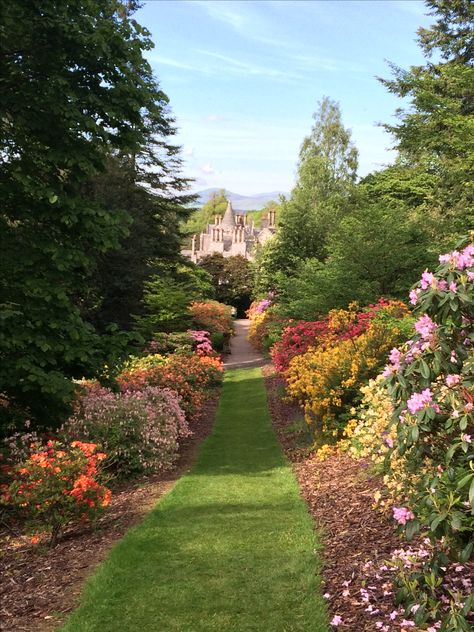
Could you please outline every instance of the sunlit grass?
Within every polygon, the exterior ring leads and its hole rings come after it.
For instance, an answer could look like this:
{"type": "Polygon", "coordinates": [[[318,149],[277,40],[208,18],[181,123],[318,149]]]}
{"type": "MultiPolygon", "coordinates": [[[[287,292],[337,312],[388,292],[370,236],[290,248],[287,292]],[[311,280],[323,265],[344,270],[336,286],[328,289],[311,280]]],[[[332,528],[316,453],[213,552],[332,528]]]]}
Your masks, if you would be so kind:
{"type": "Polygon", "coordinates": [[[142,524],[128,533],[88,583],[80,608],[74,612],[62,630],[69,632],[98,631],[215,632],[320,632],[327,630],[325,607],[319,589],[315,551],[317,546],[311,519],[299,494],[297,484],[272,430],[260,368],[227,371],[214,433],[202,447],[198,463],[157,506],[142,524]]]}

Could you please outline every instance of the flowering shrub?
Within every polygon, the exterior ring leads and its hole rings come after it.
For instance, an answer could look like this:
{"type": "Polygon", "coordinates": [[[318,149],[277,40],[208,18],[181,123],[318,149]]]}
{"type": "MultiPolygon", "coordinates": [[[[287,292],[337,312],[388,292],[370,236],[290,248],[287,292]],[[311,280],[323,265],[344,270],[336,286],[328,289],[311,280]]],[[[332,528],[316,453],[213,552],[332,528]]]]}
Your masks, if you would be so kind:
{"type": "Polygon", "coordinates": [[[211,333],[216,333],[220,332],[231,336],[233,332],[233,322],[231,312],[231,307],[215,301],[203,301],[201,302],[193,302],[189,308],[193,321],[198,328],[205,330],[211,333]]]}
{"type": "Polygon", "coordinates": [[[147,386],[140,390],[115,393],[105,388],[84,393],[76,403],[76,411],[63,427],[62,432],[67,437],[77,437],[97,443],[108,453],[104,465],[114,475],[121,477],[146,471],[164,469],[171,465],[177,453],[179,439],[190,434],[179,400],[173,390],[147,386]]]}
{"type": "Polygon", "coordinates": [[[312,322],[302,321],[295,324],[291,323],[284,328],[281,339],[274,344],[271,350],[271,357],[275,367],[278,372],[283,373],[288,370],[290,362],[295,356],[304,354],[311,347],[320,346],[329,334],[329,324],[327,319],[319,321],[312,322]]]}
{"type": "Polygon", "coordinates": [[[193,349],[193,340],[188,332],[183,332],[163,333],[155,333],[152,340],[148,344],[144,352],[145,355],[156,354],[164,355],[165,356],[174,353],[190,353],[193,349]]]}
{"type": "Polygon", "coordinates": [[[223,374],[223,366],[221,360],[217,358],[195,354],[187,355],[176,354],[169,356],[164,363],[147,369],[137,369],[133,371],[124,371],[117,379],[122,392],[140,390],[149,385],[172,389],[177,392],[181,399],[181,406],[185,412],[188,420],[199,415],[212,387],[221,383],[223,374]]]}
{"type": "Polygon", "coordinates": [[[17,508],[30,526],[36,528],[44,528],[50,532],[52,546],[56,542],[62,530],[72,522],[92,520],[98,516],[110,502],[111,492],[98,482],[99,463],[106,459],[106,455],[97,451],[97,446],[92,443],[84,443],[76,440],[69,444],[63,444],[57,441],[48,441],[47,445],[31,444],[29,457],[12,466],[8,474],[9,482],[2,485],[0,502],[17,508]]]}
{"type": "Polygon", "coordinates": [[[269,298],[265,298],[257,301],[253,301],[250,306],[246,313],[247,317],[252,320],[258,315],[263,314],[272,304],[272,300],[269,298]]]}
{"type": "MultiPolygon", "coordinates": [[[[288,394],[299,402],[304,410],[307,421],[314,427],[318,440],[336,438],[340,435],[348,419],[350,408],[359,396],[359,388],[377,374],[382,366],[388,350],[403,338],[409,320],[407,308],[397,301],[379,303],[359,315],[353,308],[348,310],[335,310],[329,314],[327,322],[327,335],[322,335],[301,355],[294,355],[285,374],[288,394]]],[[[322,325],[319,331],[324,332],[322,325]]]]}
{"type": "MultiPolygon", "coordinates": [[[[402,303],[381,298],[378,302],[361,311],[356,304],[351,304],[347,310],[332,310],[327,317],[321,320],[312,322],[304,321],[289,324],[283,331],[281,338],[272,347],[271,354],[276,370],[282,373],[288,370],[290,362],[295,356],[303,354],[311,347],[324,348],[338,341],[356,338],[365,332],[374,318],[398,319],[407,314],[406,308],[402,303]]],[[[394,323],[394,326],[399,326],[399,323],[394,323]]]]}
{"type": "Polygon", "coordinates": [[[263,300],[252,303],[246,314],[250,321],[248,333],[248,341],[259,351],[263,350],[268,351],[281,336],[283,330],[289,321],[283,318],[276,313],[272,306],[270,299],[263,299],[263,300]]]}
{"type": "Polygon", "coordinates": [[[210,337],[210,332],[203,330],[189,330],[188,332],[193,340],[194,344],[194,350],[200,355],[204,355],[208,356],[213,354],[214,351],[210,337]]]}
{"type": "Polygon", "coordinates": [[[131,355],[125,363],[123,368],[128,371],[143,370],[147,370],[156,366],[159,366],[165,363],[166,358],[163,355],[156,353],[150,354],[140,357],[132,356],[131,355]]]}
{"type": "MultiPolygon", "coordinates": [[[[454,252],[440,256],[440,265],[434,274],[425,270],[420,281],[409,297],[419,316],[415,326],[416,334],[400,349],[393,349],[385,373],[389,391],[393,399],[397,441],[394,449],[404,460],[404,491],[406,498],[407,520],[400,520],[401,513],[393,516],[404,526],[408,539],[421,529],[431,540],[433,552],[416,584],[419,603],[427,607],[432,592],[442,583],[449,560],[466,563],[472,555],[474,544],[474,453],[473,449],[474,427],[474,300],[473,296],[474,274],[474,245],[471,240],[464,240],[454,252]]],[[[443,630],[468,630],[467,614],[472,605],[468,593],[452,593],[450,614],[443,618],[443,630]]]]}

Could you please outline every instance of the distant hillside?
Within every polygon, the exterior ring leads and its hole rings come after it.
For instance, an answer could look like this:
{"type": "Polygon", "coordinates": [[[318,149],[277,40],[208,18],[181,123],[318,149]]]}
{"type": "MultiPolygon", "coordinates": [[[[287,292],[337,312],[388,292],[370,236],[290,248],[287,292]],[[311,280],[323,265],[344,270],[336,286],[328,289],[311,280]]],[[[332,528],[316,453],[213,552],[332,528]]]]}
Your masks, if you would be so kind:
{"type": "MultiPolygon", "coordinates": [[[[268,201],[279,201],[279,196],[282,195],[288,196],[288,193],[281,191],[276,191],[265,193],[256,194],[251,196],[246,196],[225,190],[225,195],[231,202],[234,209],[242,211],[255,210],[259,210],[263,208],[268,201]]],[[[203,206],[209,199],[212,193],[222,190],[218,188],[210,188],[205,190],[197,192],[198,198],[196,204],[199,206],[203,206]]]]}

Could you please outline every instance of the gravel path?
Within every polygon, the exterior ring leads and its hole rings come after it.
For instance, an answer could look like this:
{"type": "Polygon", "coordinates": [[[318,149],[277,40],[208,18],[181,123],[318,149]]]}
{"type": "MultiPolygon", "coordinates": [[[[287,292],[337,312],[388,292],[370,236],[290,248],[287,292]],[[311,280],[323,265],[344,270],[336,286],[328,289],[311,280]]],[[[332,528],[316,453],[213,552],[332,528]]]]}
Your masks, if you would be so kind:
{"type": "Polygon", "coordinates": [[[231,353],[224,362],[225,369],[253,367],[261,366],[267,362],[261,353],[255,350],[250,344],[247,339],[247,334],[250,323],[249,319],[238,319],[234,321],[235,327],[235,334],[232,339],[231,346],[231,353]]]}

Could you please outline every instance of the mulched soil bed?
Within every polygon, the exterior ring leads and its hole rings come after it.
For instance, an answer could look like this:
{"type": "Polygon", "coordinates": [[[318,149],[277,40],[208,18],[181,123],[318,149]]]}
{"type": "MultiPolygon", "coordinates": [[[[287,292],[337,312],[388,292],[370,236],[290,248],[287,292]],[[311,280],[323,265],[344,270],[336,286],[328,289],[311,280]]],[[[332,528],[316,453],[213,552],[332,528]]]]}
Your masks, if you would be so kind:
{"type": "Polygon", "coordinates": [[[113,490],[110,508],[95,528],[88,527],[66,533],[54,549],[47,549],[44,545],[32,546],[29,537],[0,526],[0,631],[5,632],[44,632],[54,629],[77,604],[84,581],[105,557],[115,542],[119,540],[129,528],[137,523],[194,463],[199,445],[212,431],[218,400],[217,392],[206,405],[201,418],[191,425],[194,434],[182,443],[178,460],[173,468],[161,474],[142,477],[113,490]]]}
{"type": "Polygon", "coordinates": [[[382,621],[387,630],[404,630],[400,623],[404,617],[399,613],[392,624],[389,616],[395,609],[391,590],[391,570],[380,570],[393,551],[402,545],[394,530],[393,521],[372,508],[375,493],[380,486],[380,481],[368,472],[366,463],[357,461],[342,453],[333,454],[323,461],[317,461],[307,448],[297,446],[302,434],[295,426],[295,419],[301,419],[301,412],[299,408],[282,400],[283,380],[274,374],[273,367],[269,366],[264,369],[269,405],[275,429],[292,464],[304,497],[322,535],[324,548],[323,589],[327,596],[330,618],[337,614],[343,621],[336,629],[354,632],[375,631],[381,629],[376,623],[382,621]]]}

